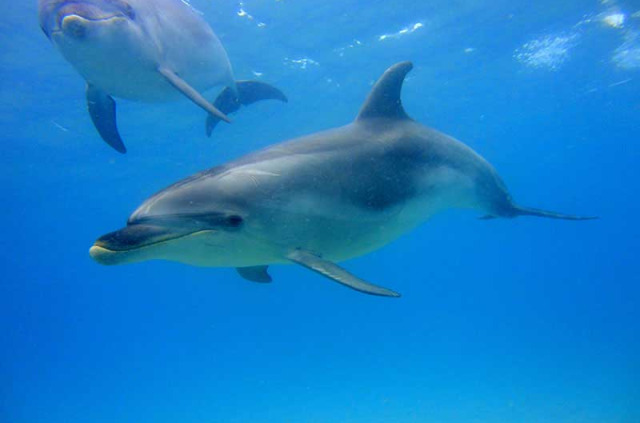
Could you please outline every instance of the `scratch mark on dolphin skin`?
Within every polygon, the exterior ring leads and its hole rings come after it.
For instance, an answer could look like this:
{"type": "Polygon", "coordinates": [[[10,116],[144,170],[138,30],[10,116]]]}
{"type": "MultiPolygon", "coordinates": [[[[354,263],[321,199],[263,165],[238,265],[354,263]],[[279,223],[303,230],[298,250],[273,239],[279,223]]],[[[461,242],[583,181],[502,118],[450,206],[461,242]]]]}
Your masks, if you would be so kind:
{"type": "Polygon", "coordinates": [[[238,168],[236,169],[231,169],[218,175],[217,175],[216,179],[222,179],[226,177],[243,175],[248,176],[252,178],[259,176],[263,176],[280,177],[281,175],[277,173],[255,169],[246,169],[238,168]]]}

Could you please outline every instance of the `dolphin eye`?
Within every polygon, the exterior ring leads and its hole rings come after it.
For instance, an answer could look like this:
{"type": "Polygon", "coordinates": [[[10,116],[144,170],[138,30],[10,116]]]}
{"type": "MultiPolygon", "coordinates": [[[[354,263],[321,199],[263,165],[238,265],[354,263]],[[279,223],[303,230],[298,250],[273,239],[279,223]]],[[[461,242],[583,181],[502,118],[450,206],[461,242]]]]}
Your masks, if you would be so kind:
{"type": "Polygon", "coordinates": [[[237,228],[238,227],[243,223],[243,219],[241,216],[237,215],[231,215],[226,218],[227,222],[227,224],[231,227],[237,228]]]}

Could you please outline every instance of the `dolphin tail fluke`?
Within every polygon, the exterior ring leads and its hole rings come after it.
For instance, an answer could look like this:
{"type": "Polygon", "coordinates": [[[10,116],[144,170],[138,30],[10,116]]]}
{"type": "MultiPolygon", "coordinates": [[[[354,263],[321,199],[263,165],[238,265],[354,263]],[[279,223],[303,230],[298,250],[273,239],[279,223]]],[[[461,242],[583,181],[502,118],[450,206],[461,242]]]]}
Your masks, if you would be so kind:
{"type": "MultiPolygon", "coordinates": [[[[268,84],[257,81],[236,81],[236,91],[227,86],[218,96],[214,102],[214,107],[226,115],[239,110],[241,106],[245,106],[261,100],[278,100],[286,103],[288,100],[282,91],[268,84]]],[[[206,133],[209,137],[220,120],[219,118],[209,113],[206,123],[206,133]]]]}
{"type": "Polygon", "coordinates": [[[399,293],[386,288],[374,285],[365,281],[350,273],[341,267],[314,254],[303,250],[295,250],[287,255],[287,258],[293,262],[352,289],[368,294],[373,295],[391,297],[400,297],[399,293]]]}
{"type": "Polygon", "coordinates": [[[596,216],[582,216],[559,213],[551,211],[544,210],[533,208],[523,207],[514,205],[513,211],[515,216],[534,216],[555,219],[580,221],[581,220],[592,220],[599,218],[596,216]]]}

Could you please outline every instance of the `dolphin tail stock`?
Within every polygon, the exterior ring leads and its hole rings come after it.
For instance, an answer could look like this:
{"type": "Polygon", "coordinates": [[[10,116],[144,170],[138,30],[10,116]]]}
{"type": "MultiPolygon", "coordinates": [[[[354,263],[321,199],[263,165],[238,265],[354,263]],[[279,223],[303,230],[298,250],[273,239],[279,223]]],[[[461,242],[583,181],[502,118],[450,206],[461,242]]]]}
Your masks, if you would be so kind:
{"type": "MultiPolygon", "coordinates": [[[[246,80],[235,82],[235,90],[230,87],[226,87],[218,96],[213,104],[216,109],[226,115],[237,111],[242,106],[246,106],[261,100],[278,100],[287,103],[288,99],[283,92],[273,86],[259,81],[246,80]]],[[[206,133],[209,137],[220,120],[216,115],[208,114],[206,122],[206,133]]]]}
{"type": "Polygon", "coordinates": [[[559,213],[540,209],[519,206],[514,204],[512,211],[512,217],[523,216],[532,216],[555,219],[580,221],[585,220],[593,220],[600,218],[596,216],[583,216],[559,213]]]}

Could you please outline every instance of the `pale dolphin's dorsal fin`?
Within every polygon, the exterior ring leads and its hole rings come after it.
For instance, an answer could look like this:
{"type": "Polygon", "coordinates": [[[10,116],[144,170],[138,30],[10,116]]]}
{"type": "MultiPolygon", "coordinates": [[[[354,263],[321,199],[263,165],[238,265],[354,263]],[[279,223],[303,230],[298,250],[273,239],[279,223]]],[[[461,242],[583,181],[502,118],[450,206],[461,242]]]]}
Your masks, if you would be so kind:
{"type": "Polygon", "coordinates": [[[240,267],[236,268],[239,275],[245,279],[253,282],[264,283],[268,283],[272,281],[272,279],[268,272],[268,266],[262,265],[263,266],[240,267]]]}
{"type": "Polygon", "coordinates": [[[403,108],[401,100],[401,91],[404,80],[409,71],[413,68],[413,64],[407,61],[398,63],[387,69],[374,85],[367,98],[363,104],[355,121],[363,121],[369,119],[382,118],[403,120],[404,119],[410,119],[403,108]]]}
{"type": "Polygon", "coordinates": [[[169,68],[163,67],[159,67],[158,72],[175,88],[197,105],[209,113],[221,120],[230,123],[231,121],[228,117],[209,102],[197,91],[190,85],[169,68]]]}
{"type": "Polygon", "coordinates": [[[310,252],[297,249],[288,254],[286,258],[298,264],[322,275],[332,280],[350,288],[367,294],[374,295],[392,297],[400,297],[400,294],[389,289],[371,284],[361,279],[334,263],[324,259],[310,252]]]}
{"type": "Polygon", "coordinates": [[[116,104],[112,97],[102,90],[91,84],[87,83],[86,92],[87,107],[92,121],[98,132],[104,141],[117,151],[121,153],[126,153],[126,148],[121,138],[117,127],[116,110],[116,104]]]}

